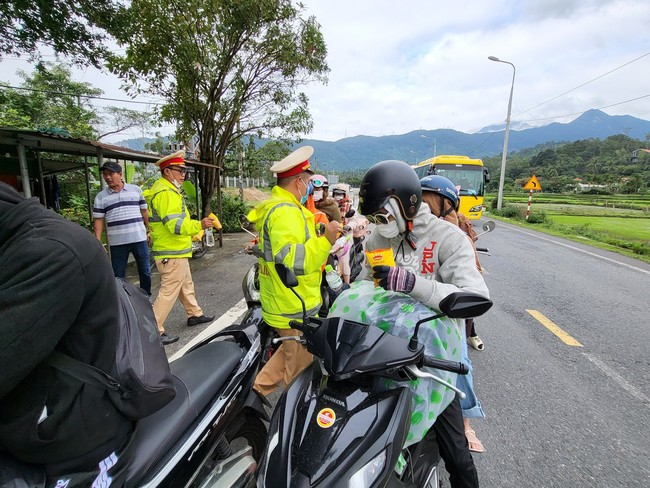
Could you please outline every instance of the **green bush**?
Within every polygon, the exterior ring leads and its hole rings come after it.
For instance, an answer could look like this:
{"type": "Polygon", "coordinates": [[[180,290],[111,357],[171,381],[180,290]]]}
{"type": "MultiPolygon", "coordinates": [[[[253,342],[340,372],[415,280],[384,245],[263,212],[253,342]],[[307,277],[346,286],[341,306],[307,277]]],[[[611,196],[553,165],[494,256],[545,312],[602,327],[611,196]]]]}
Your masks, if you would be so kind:
{"type": "MultiPolygon", "coordinates": [[[[239,197],[233,197],[224,192],[222,195],[222,221],[223,231],[227,233],[238,232],[242,232],[239,219],[239,215],[245,215],[248,213],[249,209],[248,205],[240,200],[239,197]]],[[[212,202],[212,209],[218,209],[216,198],[214,198],[212,202]]]]}
{"type": "Polygon", "coordinates": [[[506,205],[499,210],[495,209],[491,212],[498,216],[506,218],[522,218],[523,216],[521,209],[515,206],[506,205]]]}
{"type": "Polygon", "coordinates": [[[531,212],[531,213],[528,217],[527,222],[532,224],[536,224],[543,223],[547,222],[547,217],[545,212],[531,212]]]}

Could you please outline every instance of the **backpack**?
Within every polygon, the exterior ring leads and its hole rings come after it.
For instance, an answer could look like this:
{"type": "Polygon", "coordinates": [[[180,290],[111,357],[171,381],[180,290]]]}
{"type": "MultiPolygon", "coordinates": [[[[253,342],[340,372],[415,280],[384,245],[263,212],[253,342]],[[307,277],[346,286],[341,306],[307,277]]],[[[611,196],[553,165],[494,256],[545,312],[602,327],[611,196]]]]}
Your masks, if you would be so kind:
{"type": "Polygon", "coordinates": [[[126,417],[132,420],[138,420],[154,413],[175,398],[176,391],[172,383],[172,376],[167,358],[160,340],[151,304],[148,297],[143,290],[119,278],[116,278],[120,324],[116,348],[115,363],[112,375],[59,351],[54,351],[48,360],[49,364],[60,371],[88,384],[105,389],[116,408],[126,417]]]}

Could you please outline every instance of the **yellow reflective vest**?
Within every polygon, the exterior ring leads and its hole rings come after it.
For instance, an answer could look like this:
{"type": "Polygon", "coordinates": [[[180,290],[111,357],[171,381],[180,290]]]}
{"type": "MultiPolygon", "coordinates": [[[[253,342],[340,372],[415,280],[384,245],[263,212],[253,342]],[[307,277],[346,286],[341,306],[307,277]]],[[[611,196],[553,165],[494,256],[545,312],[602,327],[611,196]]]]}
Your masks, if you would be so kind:
{"type": "Polygon", "coordinates": [[[192,220],[186,208],[181,192],[169,181],[161,177],[154,184],[151,189],[142,192],[149,207],[149,221],[151,230],[152,246],[152,252],[156,260],[167,258],[187,258],[192,256],[191,237],[202,230],[201,221],[192,220]]]}
{"type": "Polygon", "coordinates": [[[254,223],[259,233],[259,240],[257,252],[260,267],[259,276],[263,319],[270,325],[277,328],[290,328],[289,320],[303,318],[302,305],[296,296],[282,284],[275,269],[275,263],[283,263],[294,271],[298,280],[298,285],[294,290],[303,298],[308,313],[314,315],[321,306],[321,293],[322,267],[327,259],[332,246],[324,236],[316,237],[314,215],[307,209],[289,192],[276,185],[272,190],[272,197],[260,204],[247,215],[248,219],[254,223]]]}

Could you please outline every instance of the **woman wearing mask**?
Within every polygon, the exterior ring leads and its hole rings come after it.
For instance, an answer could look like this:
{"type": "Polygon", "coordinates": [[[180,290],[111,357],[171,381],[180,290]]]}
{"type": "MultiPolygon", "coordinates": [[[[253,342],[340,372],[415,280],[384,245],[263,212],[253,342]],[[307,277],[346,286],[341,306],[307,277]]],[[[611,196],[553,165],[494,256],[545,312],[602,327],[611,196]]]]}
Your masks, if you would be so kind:
{"type": "Polygon", "coordinates": [[[329,221],[336,221],[340,223],[343,223],[337,202],[333,199],[329,197],[328,193],[329,185],[327,180],[323,175],[315,174],[310,178],[314,188],[313,196],[316,208],[325,213],[329,221]]]}

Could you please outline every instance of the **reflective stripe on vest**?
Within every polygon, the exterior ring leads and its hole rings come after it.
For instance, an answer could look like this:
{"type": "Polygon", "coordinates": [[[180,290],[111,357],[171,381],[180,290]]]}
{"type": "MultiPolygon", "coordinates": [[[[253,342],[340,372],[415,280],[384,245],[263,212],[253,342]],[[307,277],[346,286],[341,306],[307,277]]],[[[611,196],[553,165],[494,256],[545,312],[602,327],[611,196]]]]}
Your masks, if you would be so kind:
{"type": "MultiPolygon", "coordinates": [[[[291,244],[287,244],[279,251],[275,257],[273,256],[271,243],[270,241],[269,222],[271,214],[277,209],[284,206],[296,207],[296,205],[291,203],[279,203],[270,210],[266,216],[264,224],[263,235],[264,246],[263,255],[263,259],[269,263],[271,262],[282,263],[284,259],[289,253],[291,248],[291,244]]],[[[306,254],[304,244],[296,244],[296,254],[293,268],[296,276],[304,275],[304,262],[306,254]]],[[[304,222],[304,228],[306,237],[305,242],[311,238],[307,221],[301,209],[299,209],[304,222]]]]}

